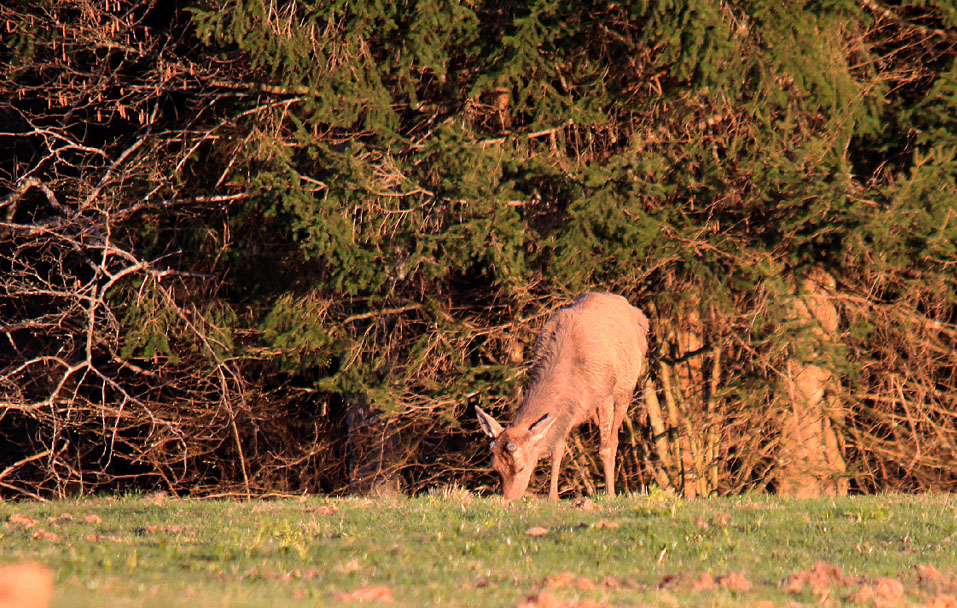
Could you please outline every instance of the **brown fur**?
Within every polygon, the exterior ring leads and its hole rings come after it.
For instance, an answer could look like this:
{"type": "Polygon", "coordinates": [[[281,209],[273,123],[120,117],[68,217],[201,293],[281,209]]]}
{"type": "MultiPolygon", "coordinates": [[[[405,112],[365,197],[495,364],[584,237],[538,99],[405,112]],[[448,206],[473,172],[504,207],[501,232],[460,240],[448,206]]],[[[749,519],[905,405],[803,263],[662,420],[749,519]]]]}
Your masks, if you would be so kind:
{"type": "Polygon", "coordinates": [[[647,346],[648,321],[644,314],[620,296],[606,293],[587,293],[555,312],[543,327],[536,344],[530,384],[510,426],[506,429],[476,407],[482,428],[495,439],[492,445],[492,466],[502,477],[504,494],[508,498],[518,498],[523,494],[538,460],[547,452],[553,457],[549,498],[558,498],[558,476],[566,438],[570,431],[592,416],[596,417],[600,435],[600,451],[608,495],[614,495],[614,463],[619,429],[630,404],[640,375],[647,346]]]}

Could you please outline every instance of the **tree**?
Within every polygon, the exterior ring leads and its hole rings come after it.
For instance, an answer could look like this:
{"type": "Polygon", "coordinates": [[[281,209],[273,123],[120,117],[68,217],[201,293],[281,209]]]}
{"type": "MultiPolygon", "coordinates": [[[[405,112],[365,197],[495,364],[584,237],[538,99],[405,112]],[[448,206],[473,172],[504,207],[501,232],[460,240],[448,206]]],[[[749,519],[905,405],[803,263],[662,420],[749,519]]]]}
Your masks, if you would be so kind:
{"type": "MultiPolygon", "coordinates": [[[[238,1],[170,9],[148,2],[13,4],[0,9],[11,36],[3,56],[5,139],[0,257],[4,265],[0,302],[6,334],[0,388],[7,409],[0,428],[18,447],[0,466],[0,480],[10,492],[63,493],[71,483],[161,485],[173,491],[252,493],[346,490],[369,478],[415,491],[437,483],[491,484],[470,407],[501,411],[517,399],[531,342],[550,309],[589,288],[621,292],[648,312],[654,328],[649,377],[627,428],[620,474],[632,490],[654,483],[694,495],[787,487],[796,446],[788,437],[786,413],[825,409],[819,439],[842,447],[826,475],[857,490],[954,487],[954,361],[955,43],[956,16],[947,2],[787,4],[773,2],[457,3],[428,0],[399,4],[238,1]],[[825,401],[802,398],[794,380],[805,374],[827,387],[825,401]],[[808,280],[828,275],[826,329],[808,304],[825,296],[808,280]]],[[[565,487],[587,492],[597,464],[572,444],[565,487]]]]}

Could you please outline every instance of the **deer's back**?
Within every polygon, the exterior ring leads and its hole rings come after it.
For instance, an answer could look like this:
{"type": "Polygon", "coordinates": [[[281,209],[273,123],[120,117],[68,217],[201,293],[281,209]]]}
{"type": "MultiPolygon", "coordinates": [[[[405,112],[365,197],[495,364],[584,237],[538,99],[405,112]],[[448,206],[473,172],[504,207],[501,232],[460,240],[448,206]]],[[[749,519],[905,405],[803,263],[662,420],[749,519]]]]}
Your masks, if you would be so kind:
{"type": "Polygon", "coordinates": [[[603,293],[589,293],[579,297],[571,304],[556,311],[543,328],[536,345],[536,362],[532,370],[532,380],[519,415],[531,418],[556,408],[565,416],[569,426],[574,426],[588,417],[597,405],[620,391],[633,391],[637,382],[647,345],[648,322],[643,313],[621,296],[603,293]]]}

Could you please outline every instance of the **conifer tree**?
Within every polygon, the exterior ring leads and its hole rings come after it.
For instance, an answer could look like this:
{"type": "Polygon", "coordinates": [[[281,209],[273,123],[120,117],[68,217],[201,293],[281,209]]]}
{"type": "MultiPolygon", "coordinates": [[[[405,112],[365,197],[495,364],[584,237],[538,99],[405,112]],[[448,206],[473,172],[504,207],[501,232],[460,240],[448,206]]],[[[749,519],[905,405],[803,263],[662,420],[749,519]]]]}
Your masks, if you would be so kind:
{"type": "MultiPolygon", "coordinates": [[[[517,401],[536,332],[552,308],[589,289],[620,292],[648,312],[654,330],[649,375],[626,427],[620,475],[629,490],[655,483],[692,495],[817,486],[816,491],[955,488],[955,244],[957,240],[957,15],[948,0],[810,3],[689,1],[333,3],[265,0],[197,1],[171,7],[121,0],[90,8],[14,1],[0,9],[10,35],[1,54],[3,132],[0,192],[3,329],[0,436],[17,438],[0,470],[9,470],[6,492],[63,493],[69,484],[114,485],[124,478],[181,492],[291,492],[403,487],[407,492],[454,481],[476,488],[492,482],[469,408],[504,411],[517,401]]],[[[572,444],[567,492],[587,492],[599,467],[572,444]]]]}

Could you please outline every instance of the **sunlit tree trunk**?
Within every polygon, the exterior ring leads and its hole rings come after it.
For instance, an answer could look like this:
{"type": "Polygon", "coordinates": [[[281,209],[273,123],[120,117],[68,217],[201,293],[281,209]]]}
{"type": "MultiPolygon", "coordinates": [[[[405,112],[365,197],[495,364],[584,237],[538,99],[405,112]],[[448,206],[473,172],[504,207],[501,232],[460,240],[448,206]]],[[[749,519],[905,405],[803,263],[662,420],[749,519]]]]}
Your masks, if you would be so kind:
{"type": "Polygon", "coordinates": [[[827,292],[835,286],[833,277],[819,271],[802,283],[802,294],[790,300],[791,313],[794,319],[809,328],[795,346],[792,356],[787,362],[783,379],[783,395],[789,402],[782,421],[782,436],[778,453],[777,490],[779,494],[796,497],[841,496],[847,494],[846,466],[841,448],[839,432],[835,423],[840,421],[841,413],[835,392],[836,379],[831,371],[810,361],[820,360],[823,349],[835,343],[838,326],[838,312],[827,292]]]}

